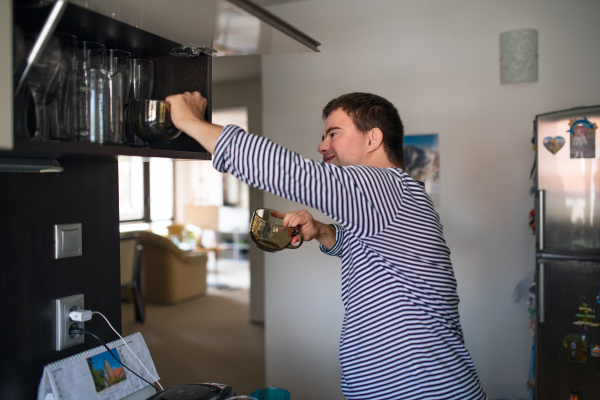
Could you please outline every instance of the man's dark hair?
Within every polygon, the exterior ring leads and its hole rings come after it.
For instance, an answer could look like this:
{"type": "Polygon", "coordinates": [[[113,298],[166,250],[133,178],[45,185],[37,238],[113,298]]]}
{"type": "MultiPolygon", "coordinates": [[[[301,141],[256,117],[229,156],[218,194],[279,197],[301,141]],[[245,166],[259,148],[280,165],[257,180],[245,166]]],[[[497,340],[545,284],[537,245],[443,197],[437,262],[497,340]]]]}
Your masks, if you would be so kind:
{"type": "Polygon", "coordinates": [[[394,105],[385,99],[373,94],[356,92],[343,95],[332,100],[324,107],[322,115],[324,122],[332,112],[340,108],[351,117],[357,129],[361,132],[365,133],[374,128],[379,128],[383,133],[383,143],[384,149],[391,163],[401,168],[404,168],[404,155],[403,144],[404,128],[398,112],[394,105]]]}

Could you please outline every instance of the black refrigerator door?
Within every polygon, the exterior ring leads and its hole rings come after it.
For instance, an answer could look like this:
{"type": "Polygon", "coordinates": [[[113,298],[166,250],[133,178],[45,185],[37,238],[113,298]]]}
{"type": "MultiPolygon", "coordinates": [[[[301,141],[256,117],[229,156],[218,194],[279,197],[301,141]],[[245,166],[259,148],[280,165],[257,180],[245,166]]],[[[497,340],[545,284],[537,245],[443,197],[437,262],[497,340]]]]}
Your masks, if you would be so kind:
{"type": "Polygon", "coordinates": [[[600,145],[596,142],[597,127],[600,123],[600,106],[596,106],[538,115],[536,119],[537,178],[537,202],[538,252],[568,255],[577,255],[600,256],[600,145]]]}
{"type": "Polygon", "coordinates": [[[600,262],[554,261],[545,262],[541,259],[537,268],[537,285],[536,354],[536,400],[569,400],[571,388],[577,388],[580,400],[600,399],[600,357],[591,357],[591,347],[600,345],[600,327],[589,327],[585,336],[585,342],[580,339],[584,327],[573,322],[580,321],[589,321],[600,324],[600,306],[597,299],[600,282],[600,262]],[[596,310],[594,314],[579,309],[585,300],[589,308],[596,310]],[[585,314],[597,316],[593,318],[585,314]]]}

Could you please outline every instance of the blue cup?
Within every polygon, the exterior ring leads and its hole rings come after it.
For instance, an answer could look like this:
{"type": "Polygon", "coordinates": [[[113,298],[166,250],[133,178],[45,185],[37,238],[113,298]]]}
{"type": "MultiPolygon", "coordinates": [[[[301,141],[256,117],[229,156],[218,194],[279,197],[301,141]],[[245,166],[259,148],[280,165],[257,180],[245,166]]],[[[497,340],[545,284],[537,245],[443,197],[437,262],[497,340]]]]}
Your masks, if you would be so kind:
{"type": "Polygon", "coordinates": [[[264,388],[253,391],[249,396],[254,397],[259,400],[290,400],[290,392],[284,389],[278,388],[264,388]]]}

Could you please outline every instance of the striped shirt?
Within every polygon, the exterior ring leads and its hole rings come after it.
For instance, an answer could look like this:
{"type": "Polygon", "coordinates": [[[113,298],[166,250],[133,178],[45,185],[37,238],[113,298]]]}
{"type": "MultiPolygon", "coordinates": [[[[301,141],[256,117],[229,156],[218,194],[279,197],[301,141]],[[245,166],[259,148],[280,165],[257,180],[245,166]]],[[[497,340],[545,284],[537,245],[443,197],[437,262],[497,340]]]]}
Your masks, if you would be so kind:
{"type": "Polygon", "coordinates": [[[217,170],[230,173],[252,186],[317,209],[337,221],[342,226],[336,228],[338,242],[331,252],[340,255],[342,260],[342,296],[345,312],[340,342],[341,381],[343,394],[350,400],[385,399],[486,399],[470,356],[466,349],[459,319],[456,282],[438,214],[422,186],[400,169],[357,166],[341,167],[308,159],[275,144],[268,139],[246,133],[237,126],[230,125],[225,127],[216,144],[213,163],[217,170]]]}

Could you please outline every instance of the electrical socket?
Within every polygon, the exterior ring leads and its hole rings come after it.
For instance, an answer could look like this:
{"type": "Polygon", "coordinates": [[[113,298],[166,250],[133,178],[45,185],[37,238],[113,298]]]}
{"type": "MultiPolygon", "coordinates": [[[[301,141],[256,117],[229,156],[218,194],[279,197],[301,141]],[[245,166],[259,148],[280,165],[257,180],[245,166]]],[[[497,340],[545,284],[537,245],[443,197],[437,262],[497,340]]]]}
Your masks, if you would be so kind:
{"type": "Polygon", "coordinates": [[[84,334],[70,335],[68,330],[73,326],[84,329],[84,322],[74,322],[69,317],[69,312],[77,310],[84,310],[84,295],[82,294],[61,298],[55,300],[56,328],[55,334],[56,340],[56,350],[58,351],[84,343],[84,334]]]}

